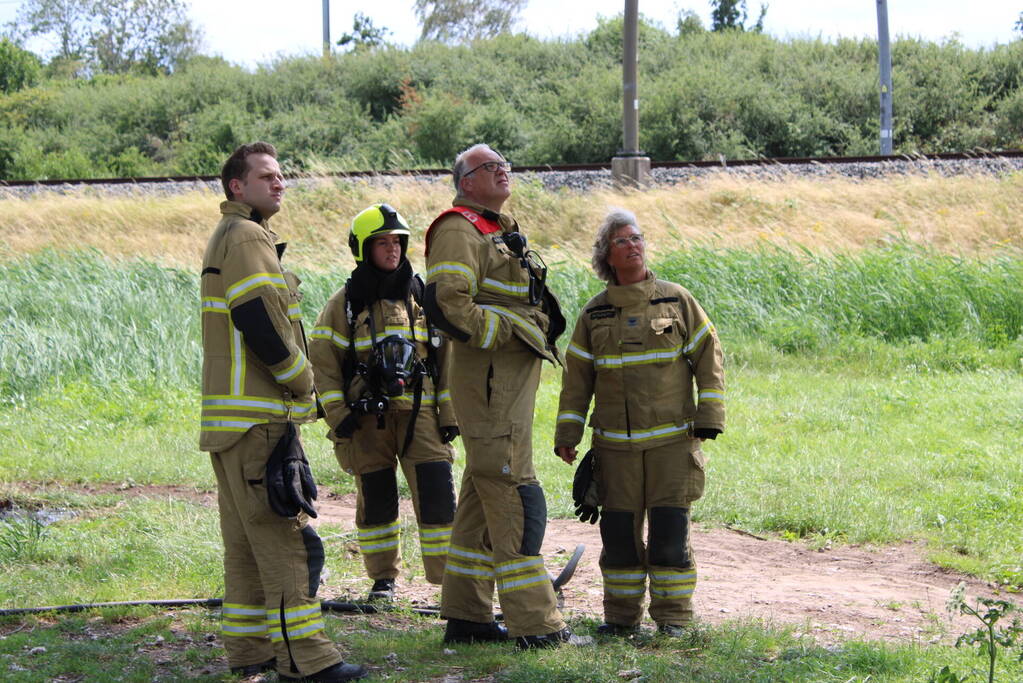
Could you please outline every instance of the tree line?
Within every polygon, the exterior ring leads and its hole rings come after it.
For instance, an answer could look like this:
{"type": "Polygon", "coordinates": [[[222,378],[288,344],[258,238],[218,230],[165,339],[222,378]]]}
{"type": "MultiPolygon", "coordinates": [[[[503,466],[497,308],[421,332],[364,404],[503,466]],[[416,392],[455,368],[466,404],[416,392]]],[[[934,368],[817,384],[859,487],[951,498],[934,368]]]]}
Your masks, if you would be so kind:
{"type": "MultiPolygon", "coordinates": [[[[180,52],[166,67],[153,55],[152,67],[109,70],[97,61],[75,76],[39,59],[11,40],[0,41],[0,179],[216,173],[224,157],[241,141],[263,138],[277,143],[287,168],[296,171],[323,168],[350,170],[447,166],[455,154],[473,141],[486,140],[516,164],[604,163],[621,148],[621,17],[602,20],[594,31],[572,38],[545,41],[504,29],[492,37],[449,36],[449,42],[425,39],[408,48],[389,45],[385,30],[364,19],[353,27],[342,53],[329,57],[284,57],[250,70],[196,53],[180,52]]],[[[738,14],[721,15],[736,25],[704,27],[697,16],[683,11],[672,28],[640,19],[640,147],[655,160],[873,154],[878,150],[877,44],[872,39],[778,40],[758,31],[758,21],[748,19],[743,2],[738,14]]],[[[895,153],[1012,149],[1023,147],[1023,40],[987,49],[970,49],[951,38],[940,43],[902,38],[893,42],[895,153]]],[[[105,19],[96,18],[89,38],[78,37],[78,53],[99,61],[105,19]]],[[[109,0],[107,4],[142,2],[176,4],[176,0],[109,0]]]]}

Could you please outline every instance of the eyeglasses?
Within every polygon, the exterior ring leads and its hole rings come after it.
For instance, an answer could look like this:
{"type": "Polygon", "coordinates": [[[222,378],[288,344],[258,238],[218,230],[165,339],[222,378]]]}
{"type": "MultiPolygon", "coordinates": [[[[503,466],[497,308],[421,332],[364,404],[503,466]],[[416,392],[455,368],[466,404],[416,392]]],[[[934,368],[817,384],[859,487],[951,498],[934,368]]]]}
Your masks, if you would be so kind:
{"type": "Polygon", "coordinates": [[[507,174],[511,169],[511,163],[507,161],[487,161],[465,173],[462,177],[467,177],[481,168],[491,173],[496,174],[499,169],[504,170],[507,174]]]}
{"type": "Polygon", "coordinates": [[[636,245],[643,243],[645,238],[640,234],[633,234],[628,236],[615,238],[616,239],[611,240],[611,244],[615,247],[619,247],[620,248],[628,246],[631,244],[636,245]]]}

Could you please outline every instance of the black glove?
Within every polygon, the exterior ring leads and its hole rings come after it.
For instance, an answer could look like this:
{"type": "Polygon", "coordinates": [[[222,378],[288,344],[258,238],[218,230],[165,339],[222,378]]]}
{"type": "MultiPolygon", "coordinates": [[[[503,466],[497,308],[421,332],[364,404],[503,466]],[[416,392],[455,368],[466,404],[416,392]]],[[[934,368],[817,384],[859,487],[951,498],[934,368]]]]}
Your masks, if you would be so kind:
{"type": "Polygon", "coordinates": [[[594,474],[595,461],[593,449],[590,449],[584,456],[577,467],[573,480],[573,500],[575,504],[575,513],[581,521],[596,524],[600,517],[599,504],[599,495],[594,474]]]}
{"type": "Polygon", "coordinates": [[[354,411],[348,414],[337,426],[334,431],[335,436],[340,439],[347,439],[352,438],[354,431],[358,430],[361,426],[359,419],[361,416],[354,411]]]}
{"type": "Polygon", "coordinates": [[[460,435],[460,429],[456,426],[442,426],[440,429],[441,443],[446,444],[450,443],[460,435]]]}
{"type": "Polygon", "coordinates": [[[266,483],[269,505],[276,514],[288,518],[296,517],[302,510],[315,519],[317,514],[312,502],[318,497],[317,489],[294,424],[289,422],[285,433],[278,442],[271,453],[266,465],[266,483]]]}

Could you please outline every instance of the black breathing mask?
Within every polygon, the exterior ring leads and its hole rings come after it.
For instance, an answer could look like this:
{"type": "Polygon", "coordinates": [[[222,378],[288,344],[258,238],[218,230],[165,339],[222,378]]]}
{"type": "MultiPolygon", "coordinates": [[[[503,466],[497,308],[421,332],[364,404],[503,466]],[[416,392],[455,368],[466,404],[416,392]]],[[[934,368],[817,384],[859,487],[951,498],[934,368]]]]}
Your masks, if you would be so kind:
{"type": "Polygon", "coordinates": [[[389,335],[377,343],[374,349],[371,370],[373,374],[371,384],[379,389],[384,396],[391,397],[400,397],[413,382],[417,357],[415,345],[410,341],[398,335],[389,335]]]}

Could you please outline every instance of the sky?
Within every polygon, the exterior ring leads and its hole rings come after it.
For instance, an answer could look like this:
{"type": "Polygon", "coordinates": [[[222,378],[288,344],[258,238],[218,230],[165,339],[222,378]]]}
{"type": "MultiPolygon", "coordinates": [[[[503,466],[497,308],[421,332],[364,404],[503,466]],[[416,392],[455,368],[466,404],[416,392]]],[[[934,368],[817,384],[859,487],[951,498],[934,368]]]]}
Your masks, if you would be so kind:
{"type": "MultiPolygon", "coordinates": [[[[322,0],[189,0],[192,8],[191,16],[205,31],[207,54],[219,54],[232,62],[253,68],[282,55],[320,54],[322,38],[322,0]]],[[[938,41],[956,35],[962,43],[975,48],[1007,43],[1021,36],[1013,27],[1023,8],[1023,0],[888,0],[890,36],[913,36],[938,41]]],[[[764,31],[778,38],[811,37],[826,38],[876,36],[877,25],[876,0],[769,0],[764,31]]],[[[599,17],[613,17],[623,10],[625,0],[530,0],[522,14],[521,29],[540,38],[570,37],[593,30],[599,17]]],[[[331,41],[351,30],[354,13],[363,12],[376,26],[390,29],[389,41],[407,46],[415,42],[419,33],[412,0],[375,0],[371,2],[330,1],[331,41]]],[[[710,6],[709,0],[638,0],[639,12],[673,31],[680,10],[694,10],[709,28],[710,6]]],[[[20,0],[0,0],[0,25],[14,20],[20,0]]],[[[756,16],[762,0],[748,0],[750,14],[756,16]]],[[[45,52],[46,46],[29,44],[30,49],[45,52]]]]}

